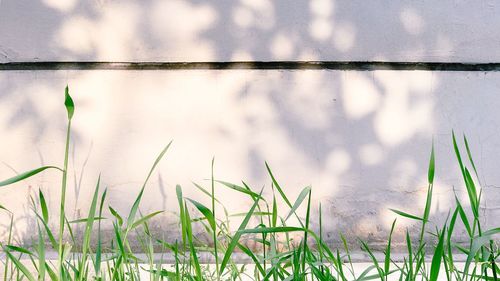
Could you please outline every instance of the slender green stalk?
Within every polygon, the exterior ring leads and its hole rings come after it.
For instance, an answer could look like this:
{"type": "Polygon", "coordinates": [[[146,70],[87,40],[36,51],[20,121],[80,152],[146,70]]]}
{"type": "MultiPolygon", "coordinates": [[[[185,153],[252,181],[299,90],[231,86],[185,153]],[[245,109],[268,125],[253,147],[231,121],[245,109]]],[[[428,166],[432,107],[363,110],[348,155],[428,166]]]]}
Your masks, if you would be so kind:
{"type": "Polygon", "coordinates": [[[422,225],[420,235],[420,245],[424,244],[423,243],[425,228],[427,222],[429,218],[431,205],[432,204],[433,186],[435,170],[435,162],[434,149],[434,145],[432,145],[431,154],[429,162],[428,175],[428,187],[426,201],[422,223],[422,225]]]}
{"type": "MultiPolygon", "coordinates": [[[[2,209],[6,210],[9,213],[10,219],[9,229],[7,242],[10,246],[12,240],[12,236],[13,220],[13,214],[8,210],[2,207],[2,209]]],[[[4,280],[7,280],[7,277],[9,265],[9,258],[7,254],[5,257],[4,280]]],[[[3,247],[3,246],[0,242],[0,247],[4,248],[3,247]]]]}
{"type": "Polygon", "coordinates": [[[59,232],[58,257],[59,273],[59,277],[61,281],[63,278],[63,257],[64,249],[63,242],[65,219],[65,206],[67,183],[67,173],[69,153],[69,149],[71,129],[72,118],[74,113],[74,104],[72,99],[69,94],[69,89],[66,85],[65,92],[65,104],[67,111],[68,117],[68,121],[65,146],[64,161],[62,178],[61,189],[60,209],[59,232]]]}
{"type": "Polygon", "coordinates": [[[304,231],[303,250],[302,269],[303,272],[305,272],[306,268],[305,269],[306,259],[306,254],[309,228],[310,213],[311,205],[311,189],[309,189],[308,195],[308,199],[306,213],[306,218],[305,227],[306,231],[304,231]]]}
{"type": "Polygon", "coordinates": [[[211,169],[211,202],[212,214],[215,222],[214,224],[213,235],[213,239],[215,256],[216,268],[217,280],[220,280],[220,278],[218,253],[217,243],[218,245],[217,236],[217,222],[215,210],[215,194],[214,173],[214,164],[215,158],[212,158],[211,169]]]}

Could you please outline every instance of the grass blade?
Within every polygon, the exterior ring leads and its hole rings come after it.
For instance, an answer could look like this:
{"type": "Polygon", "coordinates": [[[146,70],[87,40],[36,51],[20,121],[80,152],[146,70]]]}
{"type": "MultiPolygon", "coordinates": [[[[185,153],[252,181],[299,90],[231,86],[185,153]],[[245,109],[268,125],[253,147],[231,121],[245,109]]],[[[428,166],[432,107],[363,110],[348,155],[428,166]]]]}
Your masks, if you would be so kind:
{"type": "Polygon", "coordinates": [[[180,185],[177,185],[176,188],[176,195],[178,200],[180,216],[181,231],[184,249],[186,246],[187,239],[186,235],[187,233],[186,228],[186,224],[184,206],[184,201],[182,193],[182,189],[180,185]]]}
{"type": "Polygon", "coordinates": [[[444,227],[439,236],[439,240],[434,252],[431,264],[430,274],[429,281],[437,281],[438,279],[440,269],[441,265],[441,260],[443,259],[444,247],[444,238],[446,230],[444,227]]]}
{"type": "Polygon", "coordinates": [[[121,216],[119,215],[117,211],[110,206],[108,206],[108,208],[111,213],[117,220],[119,226],[121,227],[123,224],[123,220],[121,216]]]}
{"type": "Polygon", "coordinates": [[[39,279],[41,280],[45,280],[45,262],[46,264],[45,257],[45,251],[46,253],[45,247],[45,243],[43,233],[41,230],[39,223],[37,222],[38,241],[37,245],[38,263],[38,271],[39,279]]]}
{"type": "Polygon", "coordinates": [[[197,281],[202,281],[203,279],[201,272],[201,269],[197,254],[193,241],[193,235],[192,230],[191,221],[188,209],[186,204],[184,204],[184,208],[185,220],[187,236],[188,241],[195,269],[196,277],[197,281]]]}
{"type": "Polygon", "coordinates": [[[478,180],[479,178],[478,173],[471,154],[467,138],[466,137],[464,133],[463,137],[465,146],[469,161],[471,164],[473,168],[475,174],[478,180]]]}
{"type": "Polygon", "coordinates": [[[430,185],[433,184],[435,171],[435,163],[434,148],[434,144],[432,144],[431,154],[429,162],[428,173],[428,182],[430,185]]]}
{"type": "Polygon", "coordinates": [[[280,226],[282,227],[264,227],[249,229],[239,230],[237,231],[246,234],[252,233],[256,234],[256,233],[260,234],[265,233],[263,234],[278,233],[288,232],[303,231],[307,231],[307,229],[300,227],[284,226],[280,226]]]}
{"type": "Polygon", "coordinates": [[[83,280],[84,273],[82,273],[87,263],[87,252],[90,246],[90,240],[91,238],[95,214],[97,206],[99,190],[100,182],[100,175],[99,175],[93,197],[88,214],[86,223],[82,245],[82,259],[79,266],[78,271],[80,272],[79,276],[79,280],[83,280]]]}
{"type": "Polygon", "coordinates": [[[150,219],[155,216],[164,212],[165,211],[158,211],[154,212],[142,217],[134,222],[131,226],[129,230],[131,230],[137,227],[150,219]]]}
{"type": "Polygon", "coordinates": [[[48,209],[47,206],[46,201],[41,190],[39,188],[39,196],[40,206],[42,211],[42,215],[45,222],[48,223],[49,217],[48,209]]]}
{"type": "Polygon", "coordinates": [[[476,187],[469,171],[465,166],[464,170],[464,174],[466,186],[467,191],[471,206],[472,211],[476,219],[478,219],[479,215],[478,206],[478,199],[476,187]]]}
{"type": "Polygon", "coordinates": [[[464,169],[464,166],[462,161],[461,156],[456,140],[455,135],[453,130],[452,132],[452,136],[453,144],[456,156],[462,173],[463,173],[464,169]]]}
{"type": "Polygon", "coordinates": [[[222,274],[230,258],[232,253],[237,245],[242,234],[242,232],[246,227],[255,209],[258,205],[258,203],[260,199],[260,195],[262,194],[262,189],[259,195],[255,200],[254,203],[241,223],[237,231],[232,238],[226,250],[226,252],[221,263],[220,270],[219,269],[220,274],[222,274]]]}
{"type": "MultiPolygon", "coordinates": [[[[94,262],[94,268],[96,273],[96,277],[100,278],[101,260],[102,248],[101,227],[101,222],[99,219],[98,224],[97,241],[95,257],[94,262]]],[[[99,211],[99,217],[103,216],[102,215],[104,202],[106,197],[107,191],[107,189],[105,189],[101,197],[99,211]]]]}
{"type": "Polygon", "coordinates": [[[291,209],[292,207],[292,205],[287,197],[279,184],[275,178],[267,162],[265,162],[265,165],[268,172],[271,178],[274,185],[285,202],[291,209]]]}
{"type": "Polygon", "coordinates": [[[296,200],[289,212],[287,216],[286,216],[284,220],[287,221],[291,215],[295,213],[295,212],[302,203],[303,201],[311,191],[311,187],[309,186],[305,188],[304,188],[299,195],[296,200]]]}
{"type": "Polygon", "coordinates": [[[380,281],[384,281],[384,272],[382,268],[380,266],[376,258],[373,253],[369,247],[364,241],[360,241],[362,245],[361,244],[361,249],[367,252],[372,260],[373,264],[375,267],[378,273],[378,277],[382,280],[380,281]]]}
{"type": "Polygon", "coordinates": [[[255,200],[255,198],[259,197],[259,194],[256,193],[248,189],[238,185],[223,181],[219,180],[215,180],[215,182],[217,182],[229,188],[242,193],[246,194],[250,196],[255,200]]]}
{"type": "Polygon", "coordinates": [[[69,89],[68,84],[65,89],[65,99],[64,104],[66,108],[68,116],[68,120],[71,120],[74,114],[74,110],[75,108],[73,100],[69,94],[69,89]]]}
{"type": "MultiPolygon", "coordinates": [[[[302,267],[302,271],[305,272],[306,254],[308,238],[309,226],[310,217],[311,201],[311,190],[310,188],[306,188],[307,191],[308,189],[308,201],[306,213],[306,219],[303,244],[303,254],[302,267]]],[[[299,198],[300,200],[300,195],[299,198]]]]}
{"type": "Polygon", "coordinates": [[[24,264],[8,250],[4,248],[5,254],[10,258],[8,259],[12,260],[16,267],[16,268],[20,270],[29,281],[33,281],[37,280],[35,278],[24,264]]]}
{"type": "Polygon", "coordinates": [[[414,215],[409,214],[398,210],[392,209],[388,209],[395,213],[404,217],[415,220],[423,221],[425,219],[416,216],[414,215]]]}
{"type": "Polygon", "coordinates": [[[214,216],[211,210],[199,202],[189,198],[186,198],[184,199],[190,202],[202,213],[209,223],[211,227],[213,232],[215,232],[216,223],[215,220],[214,216]]]}
{"type": "Polygon", "coordinates": [[[55,169],[60,171],[64,171],[58,167],[54,166],[44,166],[42,167],[25,172],[5,180],[0,182],[0,187],[12,184],[28,178],[48,169],[55,169]]]}
{"type": "Polygon", "coordinates": [[[140,202],[141,201],[144,190],[148,181],[156,167],[167,151],[172,143],[172,141],[170,141],[161,152],[157,157],[150,170],[136,199],[130,211],[127,221],[127,225],[132,225],[135,219],[135,216],[138,210],[140,202]]]}
{"type": "Polygon", "coordinates": [[[64,270],[63,259],[64,252],[63,241],[66,217],[65,210],[65,203],[67,184],[68,163],[69,153],[69,148],[71,132],[72,119],[74,111],[74,104],[72,99],[69,93],[69,88],[70,87],[66,86],[65,91],[65,105],[67,110],[68,116],[68,120],[66,134],[64,156],[64,160],[62,177],[61,182],[61,192],[59,222],[59,228],[58,259],[59,279],[63,279],[64,270]]]}
{"type": "Polygon", "coordinates": [[[386,275],[386,281],[387,279],[387,274],[389,271],[390,264],[391,260],[391,245],[392,235],[395,227],[396,219],[395,219],[392,224],[388,240],[388,242],[385,253],[384,268],[384,272],[386,275]]]}
{"type": "Polygon", "coordinates": [[[413,252],[411,238],[409,232],[407,228],[406,233],[406,239],[408,254],[408,275],[410,280],[414,278],[413,275],[413,255],[412,250],[413,252]]]}
{"type": "Polygon", "coordinates": [[[466,214],[457,197],[455,197],[458,211],[463,224],[465,227],[467,232],[472,239],[473,235],[471,227],[468,219],[466,214]]]}
{"type": "Polygon", "coordinates": [[[481,248],[492,240],[492,236],[496,234],[500,233],[500,227],[498,228],[490,229],[490,230],[483,232],[481,236],[477,236],[473,239],[464,268],[464,272],[468,275],[468,270],[474,258],[481,248]]]}

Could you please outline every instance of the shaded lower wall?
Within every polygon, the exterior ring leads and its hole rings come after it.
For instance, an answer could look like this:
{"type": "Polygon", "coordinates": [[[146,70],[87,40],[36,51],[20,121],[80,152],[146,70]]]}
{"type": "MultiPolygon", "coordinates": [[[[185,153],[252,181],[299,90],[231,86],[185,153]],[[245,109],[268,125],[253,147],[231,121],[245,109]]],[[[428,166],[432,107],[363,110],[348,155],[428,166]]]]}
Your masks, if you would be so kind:
{"type": "MultiPolygon", "coordinates": [[[[0,134],[2,138],[0,149],[0,179],[41,165],[62,164],[66,123],[63,102],[64,85],[68,84],[76,104],[71,149],[67,211],[73,219],[85,216],[98,175],[108,189],[107,204],[126,215],[155,157],[171,139],[174,143],[148,184],[141,206],[143,213],[166,209],[164,215],[153,222],[152,228],[158,236],[173,240],[177,237],[175,184],[181,184],[185,195],[206,203],[210,202],[193,186],[192,180],[208,188],[211,159],[215,156],[215,178],[237,183],[243,180],[256,190],[265,185],[264,195],[271,196],[270,179],[263,163],[267,161],[287,194],[293,201],[305,185],[312,185],[313,203],[312,225],[317,229],[318,207],[322,203],[325,238],[332,243],[338,242],[338,232],[344,233],[354,249],[357,236],[375,246],[385,241],[395,214],[387,209],[394,208],[416,214],[422,213],[427,187],[427,166],[432,143],[436,152],[436,181],[431,224],[440,225],[454,206],[454,191],[468,209],[467,198],[452,148],[451,131],[467,134],[483,188],[482,216],[487,226],[498,226],[500,214],[500,181],[497,158],[500,154],[499,113],[500,73],[496,72],[287,70],[154,70],[148,71],[106,70],[0,71],[0,134]]],[[[22,243],[30,243],[35,219],[29,208],[29,196],[41,189],[46,195],[54,224],[58,217],[60,173],[51,171],[23,182],[0,189],[0,203],[15,212],[15,238],[22,243]]],[[[252,201],[219,185],[216,189],[217,196],[231,212],[244,212],[250,208],[252,201]]],[[[399,217],[396,229],[396,244],[402,241],[405,228],[417,232],[419,225],[399,217]]],[[[4,238],[7,230],[7,215],[1,214],[1,232],[4,238]]],[[[456,240],[463,240],[466,232],[458,226],[456,240]]],[[[280,215],[285,216],[289,210],[282,203],[280,215]]],[[[110,223],[105,222],[105,231],[110,230],[110,223]]]]}

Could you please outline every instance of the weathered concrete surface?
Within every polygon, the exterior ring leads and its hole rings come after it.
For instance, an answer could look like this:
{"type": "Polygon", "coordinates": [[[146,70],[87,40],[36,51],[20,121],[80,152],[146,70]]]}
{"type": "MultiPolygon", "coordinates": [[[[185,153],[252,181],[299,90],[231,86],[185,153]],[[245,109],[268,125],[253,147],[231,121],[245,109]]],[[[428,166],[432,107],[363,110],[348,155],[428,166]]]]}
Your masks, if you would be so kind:
{"type": "Polygon", "coordinates": [[[500,61],[500,4],[495,1],[460,1],[454,0],[390,1],[338,0],[287,1],[255,0],[225,1],[164,0],[122,1],[100,0],[87,1],[75,0],[2,0],[0,4],[0,61],[42,61],[47,60],[98,61],[221,61],[244,60],[248,61],[271,60],[356,60],[485,62],[500,61]]]}
{"type": "MultiPolygon", "coordinates": [[[[71,151],[68,213],[74,218],[85,215],[99,172],[108,191],[108,203],[123,214],[129,209],[156,155],[173,138],[174,143],[148,185],[141,207],[144,213],[162,209],[168,210],[165,216],[154,222],[158,235],[170,237],[176,209],[175,184],[182,184],[186,196],[209,202],[192,185],[191,180],[208,186],[211,158],[215,156],[215,178],[233,182],[244,180],[256,189],[266,185],[265,194],[270,195],[270,181],[263,162],[268,162],[287,193],[294,200],[302,188],[310,184],[313,188],[313,207],[316,211],[319,201],[323,206],[326,237],[331,240],[342,230],[353,241],[357,235],[376,245],[384,239],[395,215],[387,210],[394,207],[417,215],[424,205],[429,155],[433,137],[436,151],[436,182],[431,221],[440,224],[454,203],[453,187],[466,206],[466,196],[451,145],[451,130],[467,134],[484,189],[482,211],[486,225],[497,226],[500,215],[500,175],[497,171],[500,139],[499,99],[500,73],[458,72],[382,71],[363,72],[327,71],[192,70],[184,71],[0,71],[0,132],[2,136],[0,178],[11,177],[16,172],[48,164],[62,165],[66,113],[62,104],[64,86],[69,83],[76,105],[71,151]]],[[[0,190],[0,203],[16,212],[15,237],[22,241],[33,234],[32,219],[27,198],[39,188],[45,191],[55,223],[58,210],[60,173],[52,171],[0,190]]],[[[231,212],[246,211],[252,202],[218,185],[215,193],[231,212]]],[[[406,227],[417,228],[407,220],[398,219],[398,238],[406,227]]],[[[5,234],[6,216],[0,215],[5,234]]],[[[317,212],[311,221],[316,228],[317,212]]],[[[457,239],[464,234],[459,226],[457,239]]],[[[288,211],[283,207],[281,216],[288,211]]]]}

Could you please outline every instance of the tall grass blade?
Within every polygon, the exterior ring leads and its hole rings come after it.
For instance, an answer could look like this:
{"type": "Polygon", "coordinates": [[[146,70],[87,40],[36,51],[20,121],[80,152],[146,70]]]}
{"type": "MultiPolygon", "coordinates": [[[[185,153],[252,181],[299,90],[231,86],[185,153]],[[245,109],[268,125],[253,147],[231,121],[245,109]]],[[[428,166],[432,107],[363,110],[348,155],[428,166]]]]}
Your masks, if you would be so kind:
{"type": "Polygon", "coordinates": [[[498,228],[490,229],[490,230],[483,232],[481,236],[475,236],[471,244],[470,250],[468,254],[466,262],[464,268],[464,272],[467,274],[470,266],[474,258],[481,248],[492,240],[492,236],[496,234],[500,233],[500,227],[498,228]]]}
{"type": "Polygon", "coordinates": [[[123,224],[123,220],[122,218],[117,211],[110,206],[108,206],[108,208],[111,214],[115,217],[117,221],[119,226],[122,226],[123,224]]]}
{"type": "Polygon", "coordinates": [[[184,205],[184,201],[182,193],[182,189],[180,185],[176,185],[176,195],[178,200],[180,217],[181,231],[182,238],[184,249],[186,246],[187,240],[186,233],[187,235],[186,226],[185,214],[184,205]]]}
{"type": "Polygon", "coordinates": [[[376,267],[375,265],[371,265],[364,269],[363,271],[359,276],[359,277],[354,279],[354,280],[359,281],[363,281],[368,280],[375,279],[379,277],[380,276],[376,275],[367,276],[368,273],[374,269],[376,269],[376,267]]]}
{"type": "MultiPolygon", "coordinates": [[[[265,271],[261,264],[259,260],[253,252],[247,247],[241,244],[235,240],[234,239],[231,241],[236,241],[236,244],[237,246],[241,251],[249,256],[255,264],[256,267],[262,275],[265,275],[265,271]]],[[[222,264],[221,265],[221,270],[222,268],[223,270],[222,264]]],[[[222,275],[222,270],[220,271],[222,275]]]]}
{"type": "Polygon", "coordinates": [[[165,211],[157,211],[155,212],[154,212],[142,217],[137,220],[130,226],[129,230],[131,230],[143,224],[152,218],[164,212],[165,211]]]}
{"type": "Polygon", "coordinates": [[[432,204],[433,189],[433,185],[435,169],[434,143],[432,145],[431,154],[429,162],[428,173],[428,186],[426,198],[426,203],[424,209],[424,213],[422,219],[422,224],[420,234],[420,245],[422,244],[424,240],[424,236],[426,225],[429,219],[430,211],[432,204]]]}
{"type": "Polygon", "coordinates": [[[69,94],[69,89],[68,84],[65,88],[65,99],[64,104],[66,108],[68,116],[68,120],[71,120],[74,114],[75,107],[74,104],[72,97],[69,94]]]}
{"type": "Polygon", "coordinates": [[[284,220],[287,221],[295,212],[300,206],[305,198],[309,195],[311,191],[311,187],[309,186],[305,188],[301,191],[295,202],[291,208],[288,214],[285,218],[284,220]]]}
{"type": "Polygon", "coordinates": [[[211,213],[213,216],[213,220],[214,222],[212,226],[213,232],[214,253],[215,257],[215,264],[216,268],[217,280],[220,280],[219,263],[218,250],[217,243],[218,245],[217,236],[217,225],[215,222],[216,215],[215,204],[215,191],[214,172],[214,168],[215,158],[212,158],[211,167],[211,213]]]}
{"type": "Polygon", "coordinates": [[[219,183],[233,190],[246,194],[250,196],[254,199],[258,197],[260,195],[244,187],[238,185],[223,181],[219,180],[215,180],[215,182],[219,183]]]}
{"type": "Polygon", "coordinates": [[[309,226],[310,217],[311,201],[311,190],[309,187],[308,194],[308,200],[306,212],[306,218],[304,235],[303,246],[303,252],[302,267],[302,271],[305,272],[306,270],[305,266],[306,262],[306,254],[308,238],[309,226]]]}
{"type": "Polygon", "coordinates": [[[258,234],[266,233],[264,234],[277,233],[291,232],[298,231],[308,231],[307,229],[300,227],[284,226],[280,226],[282,227],[263,227],[250,229],[238,230],[238,232],[246,234],[255,233],[253,234],[260,233],[258,234]]]}
{"type": "Polygon", "coordinates": [[[473,236],[472,230],[468,219],[466,214],[462,207],[460,202],[457,197],[455,197],[456,201],[457,209],[463,224],[470,238],[474,237],[473,236]]]}
{"type": "Polygon", "coordinates": [[[68,163],[69,151],[69,146],[70,140],[72,119],[74,112],[74,104],[72,99],[69,93],[69,88],[70,87],[66,86],[65,91],[65,104],[68,115],[68,119],[66,136],[65,145],[64,158],[63,171],[61,183],[61,189],[60,210],[59,231],[58,256],[59,280],[63,278],[64,271],[63,258],[64,253],[63,242],[64,231],[66,219],[65,210],[65,203],[67,184],[68,163]]]}
{"type": "Polygon", "coordinates": [[[467,191],[471,206],[472,211],[476,219],[479,217],[478,205],[478,201],[477,190],[473,180],[469,171],[465,166],[464,170],[464,174],[466,186],[467,191]]]}
{"type": "Polygon", "coordinates": [[[452,131],[452,139],[455,152],[455,154],[457,158],[460,168],[460,169],[463,175],[464,167],[461,157],[460,151],[457,144],[455,136],[454,131],[452,131]]]}
{"type": "Polygon", "coordinates": [[[439,276],[440,266],[441,268],[441,262],[443,258],[444,250],[444,240],[446,227],[445,229],[444,227],[439,236],[439,240],[437,245],[434,251],[433,257],[431,263],[431,267],[430,272],[429,281],[437,281],[439,276]]]}
{"type": "Polygon", "coordinates": [[[42,224],[51,244],[51,245],[54,249],[58,249],[58,243],[55,238],[51,230],[48,225],[44,220],[39,214],[35,212],[35,215],[39,220],[42,224]]]}
{"type": "MultiPolygon", "coordinates": [[[[95,256],[94,263],[94,267],[97,279],[98,278],[100,278],[100,274],[102,258],[102,247],[101,226],[101,222],[99,219],[98,223],[97,240],[97,242],[95,256]]],[[[102,215],[104,202],[106,197],[107,191],[107,189],[105,189],[101,197],[99,211],[99,217],[103,216],[102,215]]]]}
{"type": "Polygon", "coordinates": [[[50,280],[54,281],[58,281],[58,277],[57,275],[49,265],[47,262],[46,262],[44,266],[45,269],[48,274],[49,274],[50,280]]]}
{"type": "Polygon", "coordinates": [[[413,271],[413,255],[412,251],[413,251],[412,243],[410,235],[408,229],[406,231],[406,239],[408,254],[408,277],[410,280],[414,278],[413,271]]]}
{"type": "Polygon", "coordinates": [[[4,186],[12,184],[28,178],[48,169],[55,169],[60,171],[64,171],[58,167],[54,166],[45,166],[25,172],[5,180],[0,182],[0,186],[4,186]]]}
{"type": "Polygon", "coordinates": [[[92,232],[97,205],[100,183],[100,174],[97,181],[97,182],[92,200],[88,214],[86,223],[82,245],[82,256],[80,264],[78,270],[80,273],[78,280],[83,280],[84,273],[83,275],[82,273],[87,264],[87,253],[89,249],[92,232]]]}
{"type": "Polygon", "coordinates": [[[448,268],[446,271],[451,273],[451,274],[455,273],[455,268],[453,256],[453,250],[451,238],[453,233],[456,221],[458,214],[458,208],[456,208],[451,218],[450,223],[447,229],[446,246],[448,256],[446,257],[445,255],[445,266],[447,261],[448,263],[448,268]]]}
{"type": "Polygon", "coordinates": [[[418,217],[414,215],[409,214],[398,210],[392,209],[388,209],[395,213],[404,217],[415,220],[423,221],[424,219],[420,217],[418,217]]]}
{"type": "Polygon", "coordinates": [[[478,180],[479,180],[479,178],[477,170],[474,162],[472,156],[469,146],[468,141],[464,133],[463,138],[464,142],[469,161],[471,164],[473,168],[475,174],[478,180]]]}
{"type": "Polygon", "coordinates": [[[429,184],[433,184],[435,171],[435,161],[434,148],[434,144],[432,144],[431,154],[429,162],[428,173],[428,182],[429,184]]]}
{"type": "Polygon", "coordinates": [[[268,172],[271,178],[275,188],[276,188],[283,199],[287,205],[291,208],[292,208],[292,205],[289,200],[285,194],[283,190],[275,178],[267,162],[265,162],[265,165],[268,172]]]}
{"type": "Polygon", "coordinates": [[[194,245],[192,229],[191,220],[188,209],[186,204],[184,204],[184,208],[185,220],[187,236],[188,241],[194,266],[196,275],[196,279],[199,281],[203,281],[200,264],[198,258],[196,249],[194,245]]]}
{"type": "Polygon", "coordinates": [[[33,253],[27,249],[19,246],[11,245],[6,245],[4,250],[9,251],[15,251],[21,253],[23,253],[29,256],[33,256],[33,253]]]}
{"type": "Polygon", "coordinates": [[[172,141],[170,141],[161,152],[156,159],[150,170],[136,199],[130,211],[129,215],[127,219],[127,225],[132,225],[135,219],[135,216],[138,210],[140,202],[142,198],[143,193],[148,181],[156,167],[167,151],[172,143],[172,141]]]}
{"type": "Polygon", "coordinates": [[[216,230],[216,224],[214,216],[211,210],[199,202],[195,200],[188,198],[186,198],[184,199],[190,202],[202,213],[209,223],[210,226],[213,232],[217,231],[216,230]]]}
{"type": "Polygon", "coordinates": [[[246,227],[251,218],[253,213],[258,205],[263,189],[262,189],[258,197],[257,196],[254,202],[254,203],[241,223],[237,231],[232,238],[227,248],[221,263],[219,272],[222,274],[235,248],[239,242],[239,240],[242,234],[242,232],[246,227]]]}
{"type": "Polygon", "coordinates": [[[45,244],[43,232],[41,230],[39,223],[37,222],[38,241],[37,246],[37,252],[38,258],[37,256],[38,262],[38,279],[41,280],[45,280],[45,262],[46,264],[45,254],[46,250],[45,249],[45,244]]]}
{"type": "Polygon", "coordinates": [[[35,278],[27,267],[15,256],[8,250],[4,248],[4,253],[5,251],[6,256],[8,256],[10,260],[12,260],[18,270],[20,270],[25,277],[30,281],[34,281],[36,280],[35,278]]]}
{"type": "Polygon", "coordinates": [[[361,243],[361,249],[368,253],[372,261],[372,262],[376,269],[378,273],[378,277],[379,277],[381,281],[383,281],[385,280],[384,275],[385,275],[383,270],[380,266],[378,261],[369,247],[364,241],[360,241],[361,243]]]}
{"type": "Polygon", "coordinates": [[[387,273],[389,272],[391,259],[391,247],[392,235],[395,227],[396,219],[395,219],[392,224],[388,240],[388,242],[385,253],[384,268],[384,272],[386,275],[386,281],[387,279],[387,273]]]}
{"type": "Polygon", "coordinates": [[[39,197],[40,205],[42,213],[42,214],[44,221],[48,223],[49,219],[48,207],[47,206],[46,201],[43,194],[41,190],[39,188],[39,197]]]}

